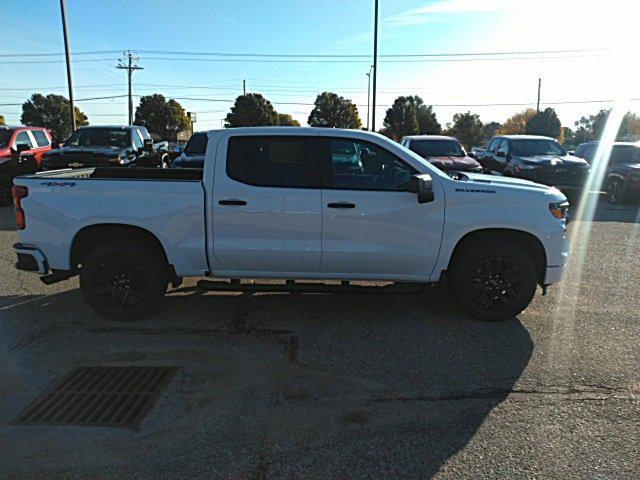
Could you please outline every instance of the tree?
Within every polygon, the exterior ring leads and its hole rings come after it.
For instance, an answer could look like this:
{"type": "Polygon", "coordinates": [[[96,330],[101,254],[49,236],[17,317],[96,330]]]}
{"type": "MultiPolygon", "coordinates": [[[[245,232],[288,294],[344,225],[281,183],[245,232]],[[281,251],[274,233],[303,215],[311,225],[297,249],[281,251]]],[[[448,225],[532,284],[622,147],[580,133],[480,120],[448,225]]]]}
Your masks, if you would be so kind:
{"type": "Polygon", "coordinates": [[[545,110],[538,112],[527,121],[525,128],[525,134],[540,135],[556,138],[560,135],[561,127],[561,123],[554,109],[548,106],[545,110]]]}
{"type": "Polygon", "coordinates": [[[324,92],[318,95],[314,103],[314,107],[309,116],[308,121],[309,125],[315,127],[340,128],[361,128],[362,123],[359,117],[357,107],[350,99],[346,99],[332,92],[324,92]]]}
{"type": "Polygon", "coordinates": [[[448,133],[458,139],[464,146],[468,150],[474,146],[480,144],[483,138],[483,125],[478,114],[467,113],[454,113],[452,125],[448,125],[448,133]]]}
{"type": "Polygon", "coordinates": [[[618,138],[621,140],[627,139],[632,141],[634,140],[638,140],[640,136],[640,117],[632,112],[627,112],[623,118],[618,134],[618,138]]]}
{"type": "MultiPolygon", "coordinates": [[[[575,144],[577,144],[600,139],[609,117],[610,109],[602,109],[595,114],[587,117],[584,116],[574,123],[576,129],[574,139],[575,144]]],[[[617,133],[616,140],[637,140],[640,135],[640,117],[632,112],[627,112],[623,117],[617,133]]]]}
{"type": "Polygon", "coordinates": [[[4,125],[6,124],[5,121],[5,117],[2,115],[0,115],[0,125],[4,125]]]}
{"type": "Polygon", "coordinates": [[[276,112],[271,103],[259,93],[250,93],[245,95],[241,95],[236,98],[235,103],[230,112],[226,117],[226,123],[226,128],[253,126],[272,126],[278,124],[278,117],[276,112]]]}
{"type": "Polygon", "coordinates": [[[396,98],[393,104],[387,111],[383,123],[386,132],[396,141],[400,141],[404,136],[417,134],[419,131],[419,126],[416,111],[413,100],[409,97],[401,96],[396,98]]]}
{"type": "Polygon", "coordinates": [[[406,97],[408,102],[412,105],[415,110],[418,124],[418,134],[436,135],[442,132],[441,126],[431,105],[425,105],[421,97],[416,95],[406,97]]]}
{"type": "Polygon", "coordinates": [[[507,119],[500,129],[496,132],[501,135],[512,134],[524,134],[526,127],[527,122],[537,113],[535,109],[527,109],[523,111],[518,113],[507,119]]]}
{"type": "Polygon", "coordinates": [[[483,144],[487,144],[502,126],[499,122],[493,121],[483,125],[483,144]]]}
{"type": "Polygon", "coordinates": [[[191,123],[180,103],[172,99],[167,101],[163,95],[159,94],[144,96],[140,97],[140,103],[135,112],[135,124],[145,126],[151,133],[159,135],[163,139],[171,141],[176,141],[178,132],[191,128],[191,123]]]}
{"type": "Polygon", "coordinates": [[[295,126],[299,127],[301,126],[299,122],[293,118],[290,114],[279,113],[275,114],[277,115],[276,125],[281,126],[295,126]]]}
{"type": "MultiPolygon", "coordinates": [[[[64,96],[52,94],[47,95],[46,97],[41,94],[35,93],[22,106],[21,122],[25,125],[38,126],[45,127],[50,130],[55,139],[60,141],[66,139],[72,132],[72,125],[70,119],[70,105],[68,100],[64,96]]],[[[77,126],[81,126],[88,125],[88,118],[78,107],[74,107],[74,113],[77,126]]]]}
{"type": "Polygon", "coordinates": [[[569,127],[562,127],[561,132],[558,138],[559,143],[566,145],[575,146],[577,145],[575,136],[575,132],[569,127]]]}

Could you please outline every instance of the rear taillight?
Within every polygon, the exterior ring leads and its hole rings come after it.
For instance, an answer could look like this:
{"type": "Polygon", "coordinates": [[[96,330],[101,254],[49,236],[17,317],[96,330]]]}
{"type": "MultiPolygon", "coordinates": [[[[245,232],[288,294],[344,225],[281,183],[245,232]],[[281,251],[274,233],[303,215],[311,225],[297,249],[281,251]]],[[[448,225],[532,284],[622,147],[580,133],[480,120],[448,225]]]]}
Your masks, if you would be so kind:
{"type": "Polygon", "coordinates": [[[21,205],[21,200],[28,196],[28,188],[23,186],[12,186],[12,193],[14,201],[14,207],[16,223],[18,229],[21,230],[25,228],[26,224],[25,213],[21,205]]]}

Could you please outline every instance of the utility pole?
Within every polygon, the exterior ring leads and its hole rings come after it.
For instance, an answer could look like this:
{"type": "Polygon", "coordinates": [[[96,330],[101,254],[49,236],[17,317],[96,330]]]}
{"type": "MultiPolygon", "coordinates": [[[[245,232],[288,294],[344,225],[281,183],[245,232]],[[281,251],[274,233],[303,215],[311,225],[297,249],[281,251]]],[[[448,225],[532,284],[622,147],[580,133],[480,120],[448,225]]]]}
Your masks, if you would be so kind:
{"type": "Polygon", "coordinates": [[[246,80],[243,80],[243,95],[246,95],[246,80]]]}
{"type": "Polygon", "coordinates": [[[373,88],[372,101],[371,130],[375,132],[375,123],[376,101],[376,92],[377,70],[377,52],[378,30],[378,0],[374,0],[375,5],[374,10],[374,41],[373,64],[373,88]]]}
{"type": "Polygon", "coordinates": [[[540,112],[540,104],[541,86],[541,78],[539,78],[538,81],[538,85],[537,104],[537,112],[540,112]]]}
{"type": "Polygon", "coordinates": [[[72,132],[76,130],[76,126],[73,91],[73,85],[71,69],[71,64],[68,34],[66,22],[66,13],[65,0],[60,0],[60,4],[62,21],[64,41],[67,73],[71,120],[72,132]]]}
{"type": "Polygon", "coordinates": [[[367,102],[367,121],[366,119],[367,130],[369,130],[370,109],[370,96],[371,76],[371,72],[373,68],[373,65],[371,65],[369,72],[365,74],[368,78],[367,102]]]}
{"type": "Polygon", "coordinates": [[[128,113],[129,125],[133,125],[133,110],[132,87],[132,77],[133,71],[137,70],[141,70],[144,68],[138,66],[134,63],[140,59],[138,57],[134,57],[129,49],[123,53],[126,58],[121,60],[120,58],[119,63],[116,67],[118,69],[124,69],[128,71],[128,113]]]}

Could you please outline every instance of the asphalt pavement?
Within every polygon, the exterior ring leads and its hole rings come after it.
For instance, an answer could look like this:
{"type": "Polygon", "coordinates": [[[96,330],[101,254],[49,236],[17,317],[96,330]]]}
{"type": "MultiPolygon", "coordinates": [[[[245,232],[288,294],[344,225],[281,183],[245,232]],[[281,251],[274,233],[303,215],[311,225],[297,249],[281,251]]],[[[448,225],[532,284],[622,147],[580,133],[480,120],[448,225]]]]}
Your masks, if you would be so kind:
{"type": "Polygon", "coordinates": [[[574,245],[571,267],[565,280],[542,296],[540,290],[529,308],[516,319],[502,323],[482,323],[467,318],[438,286],[419,294],[242,294],[198,291],[193,280],[170,292],[150,318],[134,323],[114,323],[97,316],[83,301],[76,279],[46,287],[36,275],[15,271],[11,246],[17,239],[10,208],[0,208],[0,478],[203,478],[246,479],[296,478],[638,478],[640,470],[640,221],[638,206],[614,206],[599,204],[592,222],[573,222],[569,228],[574,245]],[[25,407],[75,366],[157,365],[178,367],[177,373],[138,429],[17,425],[12,422],[25,407]]]}

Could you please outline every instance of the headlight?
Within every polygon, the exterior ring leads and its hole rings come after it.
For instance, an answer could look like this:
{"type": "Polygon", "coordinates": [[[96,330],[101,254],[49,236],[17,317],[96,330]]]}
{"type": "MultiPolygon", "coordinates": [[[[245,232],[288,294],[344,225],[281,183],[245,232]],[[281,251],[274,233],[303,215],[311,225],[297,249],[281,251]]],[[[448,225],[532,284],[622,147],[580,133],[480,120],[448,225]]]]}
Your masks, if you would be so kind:
{"type": "Polygon", "coordinates": [[[549,203],[549,210],[553,216],[559,219],[564,219],[566,218],[570,202],[566,201],[561,203],[549,203]]]}

